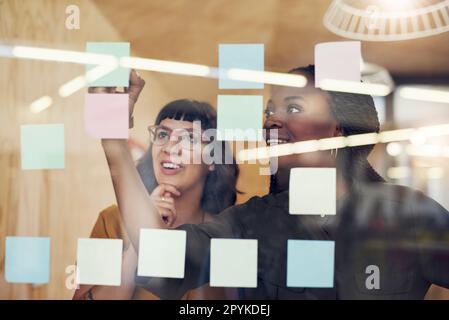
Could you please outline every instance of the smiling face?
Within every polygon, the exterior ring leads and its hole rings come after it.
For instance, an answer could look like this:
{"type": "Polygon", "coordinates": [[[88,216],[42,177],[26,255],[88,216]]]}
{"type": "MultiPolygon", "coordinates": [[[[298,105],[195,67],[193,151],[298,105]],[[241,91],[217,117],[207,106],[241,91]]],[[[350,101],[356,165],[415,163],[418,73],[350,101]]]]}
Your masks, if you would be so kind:
{"type": "MultiPolygon", "coordinates": [[[[313,86],[313,81],[309,81],[307,86],[303,88],[299,88],[280,86],[273,86],[271,90],[271,97],[267,104],[266,112],[266,119],[264,125],[264,129],[278,129],[278,139],[270,138],[268,130],[265,138],[268,145],[287,143],[331,137],[339,135],[336,122],[331,114],[329,103],[329,99],[326,93],[318,89],[313,86]]],[[[320,160],[324,157],[329,158],[328,152],[322,151],[323,152],[306,153],[298,155],[293,155],[283,156],[278,159],[278,167],[286,169],[301,166],[319,166],[320,160]]]]}
{"type": "Polygon", "coordinates": [[[168,136],[168,140],[165,144],[159,145],[155,143],[152,144],[152,149],[153,165],[156,179],[159,184],[168,184],[174,186],[181,192],[204,185],[208,172],[213,169],[213,166],[209,166],[203,163],[199,164],[193,164],[193,160],[195,156],[201,158],[201,148],[193,148],[193,150],[189,150],[185,147],[188,143],[188,139],[195,139],[195,134],[193,128],[193,123],[189,121],[175,120],[167,118],[161,121],[159,125],[163,130],[158,134],[161,139],[168,136]]]}

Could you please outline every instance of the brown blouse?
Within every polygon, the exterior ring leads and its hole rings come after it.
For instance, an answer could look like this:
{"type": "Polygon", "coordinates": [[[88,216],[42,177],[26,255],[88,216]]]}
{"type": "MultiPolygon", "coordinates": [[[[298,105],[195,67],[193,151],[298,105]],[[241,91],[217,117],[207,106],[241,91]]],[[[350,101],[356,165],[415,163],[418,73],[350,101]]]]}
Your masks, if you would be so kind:
{"type": "MultiPolygon", "coordinates": [[[[113,205],[100,212],[99,216],[90,235],[91,238],[101,238],[122,239],[124,248],[126,248],[130,243],[130,241],[121,218],[119,210],[116,205],[113,205]]],[[[182,300],[212,300],[233,299],[237,299],[237,293],[235,289],[221,288],[212,288],[207,284],[203,286],[187,292],[182,298],[182,300]]],[[[132,299],[135,300],[158,300],[161,298],[141,287],[136,286],[132,299]]]]}

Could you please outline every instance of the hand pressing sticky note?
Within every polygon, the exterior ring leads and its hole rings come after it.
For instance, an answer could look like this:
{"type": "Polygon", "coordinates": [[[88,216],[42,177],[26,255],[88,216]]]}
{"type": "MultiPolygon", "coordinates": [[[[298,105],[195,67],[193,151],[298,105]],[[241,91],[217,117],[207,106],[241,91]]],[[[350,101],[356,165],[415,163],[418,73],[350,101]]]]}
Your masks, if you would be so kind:
{"type": "Polygon", "coordinates": [[[217,104],[217,140],[236,141],[259,141],[263,139],[262,125],[263,121],[263,97],[254,95],[218,95],[217,104]]]}
{"type": "Polygon", "coordinates": [[[336,215],[336,168],[294,168],[290,170],[289,193],[289,210],[290,214],[317,215],[336,215]]]}
{"type": "Polygon", "coordinates": [[[257,288],[258,240],[228,239],[211,239],[211,251],[210,274],[210,287],[230,287],[253,288],[257,288]]]}
{"type": "Polygon", "coordinates": [[[122,257],[123,245],[123,240],[119,239],[104,239],[85,238],[81,239],[78,239],[77,252],[77,276],[79,284],[94,285],[99,285],[120,286],[121,282],[122,257]]]}
{"type": "Polygon", "coordinates": [[[85,129],[87,134],[93,138],[128,139],[129,135],[129,113],[128,109],[129,101],[129,94],[98,94],[86,94],[85,99],[85,111],[84,115],[85,121],[85,129]]]}
{"type": "Polygon", "coordinates": [[[138,276],[146,276],[168,278],[184,278],[186,247],[186,232],[181,230],[142,229],[140,233],[139,250],[138,276]]]}
{"type": "Polygon", "coordinates": [[[361,43],[358,41],[343,41],[339,42],[318,43],[315,47],[315,87],[320,87],[320,82],[324,79],[340,80],[347,81],[351,81],[359,83],[361,80],[361,64],[362,60],[361,53],[361,43]]]}
{"type": "Polygon", "coordinates": [[[21,164],[23,170],[54,169],[63,169],[65,166],[65,149],[64,124],[41,124],[39,125],[21,125],[21,164]]]}
{"type": "Polygon", "coordinates": [[[5,260],[5,278],[8,283],[10,283],[44,284],[49,282],[50,264],[50,238],[46,237],[6,237],[5,260]]]}
{"type": "Polygon", "coordinates": [[[239,69],[264,72],[264,44],[219,44],[219,89],[264,89],[264,83],[237,80],[229,77],[228,71],[235,69],[239,69]]]}
{"type": "MultiPolygon", "coordinates": [[[[86,52],[91,53],[97,54],[101,54],[113,56],[119,59],[123,57],[130,57],[130,44],[125,42],[86,42],[86,52]]],[[[97,80],[89,84],[90,87],[128,87],[129,83],[129,77],[130,69],[128,68],[119,67],[108,74],[97,80]]],[[[98,65],[86,65],[86,71],[89,71],[98,65]]]]}
{"type": "Polygon", "coordinates": [[[330,288],[334,286],[334,259],[335,245],[334,241],[299,240],[288,240],[287,267],[287,287],[302,287],[325,288],[330,288]]]}

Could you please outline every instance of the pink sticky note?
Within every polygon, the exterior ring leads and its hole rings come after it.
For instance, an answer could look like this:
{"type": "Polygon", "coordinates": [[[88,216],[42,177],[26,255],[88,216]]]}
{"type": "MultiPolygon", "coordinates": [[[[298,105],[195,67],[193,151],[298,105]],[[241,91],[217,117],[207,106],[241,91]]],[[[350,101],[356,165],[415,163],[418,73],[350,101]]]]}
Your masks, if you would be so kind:
{"type": "Polygon", "coordinates": [[[128,94],[86,94],[85,99],[85,130],[88,135],[95,138],[105,138],[128,139],[129,135],[129,124],[128,101],[129,97],[128,94]]]}
{"type": "Polygon", "coordinates": [[[342,41],[340,42],[334,42],[320,43],[315,46],[315,87],[319,87],[320,81],[326,79],[360,82],[361,80],[361,43],[358,41],[342,41]]]}

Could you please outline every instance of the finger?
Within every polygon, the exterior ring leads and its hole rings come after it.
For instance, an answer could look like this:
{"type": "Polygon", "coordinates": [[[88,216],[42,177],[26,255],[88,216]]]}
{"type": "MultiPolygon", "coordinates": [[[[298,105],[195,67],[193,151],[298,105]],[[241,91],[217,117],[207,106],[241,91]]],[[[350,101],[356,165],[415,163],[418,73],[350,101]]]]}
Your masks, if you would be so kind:
{"type": "Polygon", "coordinates": [[[134,69],[131,69],[130,76],[130,85],[135,85],[141,87],[145,84],[145,82],[138,72],[134,69]]]}
{"type": "Polygon", "coordinates": [[[173,197],[172,197],[170,193],[163,193],[165,194],[155,201],[158,201],[174,205],[175,201],[173,197]]]}
{"type": "Polygon", "coordinates": [[[129,96],[133,101],[137,101],[138,98],[145,84],[145,81],[139,76],[135,70],[131,70],[129,84],[128,92],[129,96]]]}
{"type": "Polygon", "coordinates": [[[88,89],[88,93],[117,93],[117,87],[89,87],[88,89]]]}
{"type": "Polygon", "coordinates": [[[170,216],[165,218],[164,217],[164,221],[165,221],[167,226],[171,228],[172,227],[173,227],[175,220],[176,219],[172,219],[174,218],[170,216]]]}
{"type": "Polygon", "coordinates": [[[109,93],[109,89],[111,88],[103,87],[89,87],[88,89],[88,93],[109,93]]]}
{"type": "Polygon", "coordinates": [[[162,201],[158,201],[157,203],[156,201],[156,206],[161,209],[164,209],[161,211],[164,211],[169,210],[172,214],[176,216],[176,209],[174,204],[168,203],[162,201]]]}
{"type": "Polygon", "coordinates": [[[177,217],[176,213],[175,213],[174,209],[168,208],[159,207],[158,210],[159,210],[159,214],[161,218],[165,223],[169,225],[173,225],[177,217]]]}
{"type": "Polygon", "coordinates": [[[175,209],[176,210],[173,204],[168,203],[161,201],[156,201],[155,203],[158,208],[166,209],[170,210],[175,213],[175,209]]]}
{"type": "Polygon", "coordinates": [[[161,184],[159,185],[155,188],[151,194],[152,197],[156,199],[162,197],[164,193],[163,185],[161,184]]]}
{"type": "MultiPolygon", "coordinates": [[[[177,197],[181,196],[181,192],[175,187],[171,185],[165,184],[164,184],[160,186],[162,188],[164,192],[168,192],[172,194],[172,195],[179,196],[177,197]]],[[[164,194],[163,192],[162,195],[164,194]]]]}

